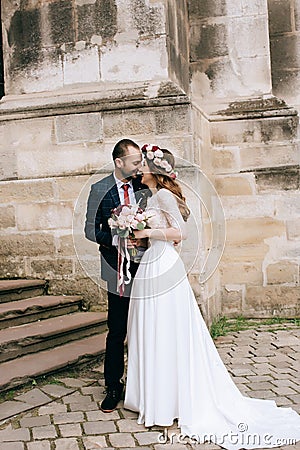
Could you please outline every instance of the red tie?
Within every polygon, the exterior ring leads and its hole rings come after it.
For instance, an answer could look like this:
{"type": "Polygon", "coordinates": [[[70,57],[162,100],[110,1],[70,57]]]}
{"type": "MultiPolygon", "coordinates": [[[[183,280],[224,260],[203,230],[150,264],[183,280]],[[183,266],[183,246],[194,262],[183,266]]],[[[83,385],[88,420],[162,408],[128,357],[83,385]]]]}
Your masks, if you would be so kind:
{"type": "Polygon", "coordinates": [[[130,184],[123,184],[122,187],[124,190],[124,203],[125,205],[129,205],[130,203],[129,197],[129,193],[128,191],[130,186],[128,185],[130,184]]]}

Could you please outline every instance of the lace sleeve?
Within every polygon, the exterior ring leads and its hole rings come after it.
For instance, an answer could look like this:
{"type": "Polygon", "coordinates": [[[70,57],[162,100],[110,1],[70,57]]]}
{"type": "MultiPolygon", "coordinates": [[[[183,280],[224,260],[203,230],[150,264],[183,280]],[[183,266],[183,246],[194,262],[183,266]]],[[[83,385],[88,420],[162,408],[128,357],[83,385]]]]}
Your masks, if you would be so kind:
{"type": "Polygon", "coordinates": [[[158,191],[157,194],[158,203],[162,213],[164,214],[170,227],[176,228],[180,230],[183,236],[187,235],[186,234],[186,224],[184,221],[180,211],[178,205],[175,195],[171,192],[163,188],[158,191]]]}

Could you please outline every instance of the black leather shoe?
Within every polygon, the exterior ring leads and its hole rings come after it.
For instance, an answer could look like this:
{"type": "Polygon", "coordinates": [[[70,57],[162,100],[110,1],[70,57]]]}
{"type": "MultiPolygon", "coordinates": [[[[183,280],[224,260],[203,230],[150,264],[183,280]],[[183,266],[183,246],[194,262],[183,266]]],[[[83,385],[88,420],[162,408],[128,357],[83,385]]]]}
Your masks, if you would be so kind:
{"type": "Polygon", "coordinates": [[[118,387],[107,387],[106,392],[106,396],[102,402],[100,407],[103,412],[107,413],[111,412],[115,410],[119,402],[122,398],[122,396],[124,388],[124,384],[120,384],[120,386],[118,387]]]}

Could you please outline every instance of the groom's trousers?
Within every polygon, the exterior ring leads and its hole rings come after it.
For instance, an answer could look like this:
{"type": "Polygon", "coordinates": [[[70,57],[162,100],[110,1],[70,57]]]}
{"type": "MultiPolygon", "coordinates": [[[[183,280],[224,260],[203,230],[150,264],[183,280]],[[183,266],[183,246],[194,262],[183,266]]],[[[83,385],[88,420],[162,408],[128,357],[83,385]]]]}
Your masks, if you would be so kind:
{"type": "MultiPolygon", "coordinates": [[[[116,290],[115,281],[114,283],[110,282],[108,285],[108,319],[107,317],[108,332],[106,340],[106,349],[104,365],[104,369],[105,385],[112,388],[119,387],[120,381],[124,374],[124,345],[127,333],[127,322],[130,297],[131,284],[126,286],[125,292],[125,296],[120,297],[116,290]]],[[[139,264],[131,263],[130,271],[133,278],[136,273],[139,264]]]]}

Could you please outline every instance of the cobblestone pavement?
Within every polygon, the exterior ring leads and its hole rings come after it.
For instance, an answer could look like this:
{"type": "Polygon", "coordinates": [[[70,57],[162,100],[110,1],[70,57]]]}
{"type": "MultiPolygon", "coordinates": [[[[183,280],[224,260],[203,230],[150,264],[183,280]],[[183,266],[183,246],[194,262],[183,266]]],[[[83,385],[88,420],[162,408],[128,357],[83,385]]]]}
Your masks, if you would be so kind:
{"type": "MultiPolygon", "coordinates": [[[[167,430],[169,438],[168,444],[163,441],[166,433],[162,427],[153,427],[148,429],[136,423],[137,414],[123,409],[121,402],[119,409],[109,414],[105,414],[100,411],[99,404],[104,397],[103,366],[99,365],[80,376],[71,376],[59,375],[55,377],[56,383],[37,382],[36,386],[16,391],[11,400],[3,401],[0,405],[0,450],[89,450],[103,448],[120,448],[124,450],[135,447],[146,450],[217,449],[221,448],[212,444],[196,444],[187,440],[182,444],[178,438],[180,431],[175,424],[167,430]],[[177,436],[173,437],[170,445],[172,433],[177,436]]],[[[300,413],[300,329],[295,326],[279,330],[277,326],[264,326],[233,333],[217,339],[216,343],[219,353],[242,393],[251,397],[276,400],[278,406],[291,407],[300,413]]],[[[286,449],[300,449],[299,444],[280,447],[286,449]]]]}

